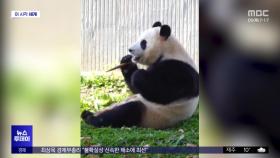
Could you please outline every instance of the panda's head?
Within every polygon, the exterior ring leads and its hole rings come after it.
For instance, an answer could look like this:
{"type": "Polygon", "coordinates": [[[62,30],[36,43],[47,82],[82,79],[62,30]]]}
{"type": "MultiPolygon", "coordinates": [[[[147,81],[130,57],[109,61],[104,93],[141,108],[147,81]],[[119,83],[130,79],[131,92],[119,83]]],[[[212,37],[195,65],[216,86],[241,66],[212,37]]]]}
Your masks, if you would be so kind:
{"type": "Polygon", "coordinates": [[[159,22],[155,22],[151,28],[143,32],[135,43],[129,48],[129,52],[133,55],[133,61],[136,62],[147,65],[149,65],[155,62],[159,57],[163,55],[164,51],[168,45],[170,45],[171,28],[167,25],[163,25],[159,22]]]}

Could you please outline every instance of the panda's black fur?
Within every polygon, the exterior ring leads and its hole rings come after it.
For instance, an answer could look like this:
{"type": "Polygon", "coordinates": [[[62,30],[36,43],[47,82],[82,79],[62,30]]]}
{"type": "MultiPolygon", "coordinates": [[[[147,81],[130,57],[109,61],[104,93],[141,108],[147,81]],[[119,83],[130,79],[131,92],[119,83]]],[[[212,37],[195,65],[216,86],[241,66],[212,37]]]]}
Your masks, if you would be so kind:
{"type": "Polygon", "coordinates": [[[129,66],[129,68],[123,68],[122,72],[126,82],[129,87],[134,93],[138,93],[148,100],[157,103],[165,105],[172,102],[182,98],[190,98],[198,96],[199,88],[198,84],[199,80],[198,73],[189,65],[180,61],[174,60],[170,60],[160,61],[160,57],[157,62],[149,66],[147,70],[139,69],[137,68],[136,64],[132,63],[129,66]]]}
{"type": "MultiPolygon", "coordinates": [[[[185,115],[183,110],[181,110],[182,106],[191,106],[186,103],[186,105],[182,105],[184,104],[193,98],[198,98],[199,92],[199,77],[198,73],[194,67],[188,63],[174,59],[162,60],[164,56],[159,56],[155,62],[148,66],[146,70],[142,69],[138,69],[137,65],[132,61],[132,55],[127,55],[122,58],[121,63],[129,63],[129,64],[121,68],[124,79],[129,88],[135,95],[122,103],[115,105],[96,114],[94,114],[88,111],[84,111],[81,116],[86,123],[98,127],[109,126],[113,127],[132,126],[137,126],[155,128],[164,128],[169,127],[186,118],[191,116],[194,110],[192,107],[189,116],[176,116],[179,115],[185,115]]],[[[170,34],[170,30],[168,33],[169,25],[166,33],[166,28],[161,29],[160,33],[167,39],[170,34]]],[[[166,27],[160,23],[155,23],[152,27],[166,27]]]]}
{"type": "Polygon", "coordinates": [[[133,102],[128,102],[123,104],[119,106],[117,106],[108,111],[103,112],[99,115],[98,116],[94,116],[94,114],[88,111],[84,111],[82,114],[82,117],[86,123],[92,125],[96,127],[109,126],[113,127],[117,127],[128,126],[126,127],[133,126],[138,126],[140,125],[142,113],[145,111],[145,106],[139,101],[131,101],[133,102]]]}

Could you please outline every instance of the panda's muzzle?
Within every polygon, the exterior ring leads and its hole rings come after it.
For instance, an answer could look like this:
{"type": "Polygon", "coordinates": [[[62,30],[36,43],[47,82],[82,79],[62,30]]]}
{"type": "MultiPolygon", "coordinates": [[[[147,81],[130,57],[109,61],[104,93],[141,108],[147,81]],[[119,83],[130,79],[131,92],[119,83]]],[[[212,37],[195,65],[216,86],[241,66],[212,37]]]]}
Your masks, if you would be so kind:
{"type": "Polygon", "coordinates": [[[130,54],[134,57],[140,56],[136,54],[138,54],[135,49],[129,48],[128,50],[130,54]]]}
{"type": "Polygon", "coordinates": [[[133,56],[132,60],[135,62],[139,61],[141,57],[142,56],[133,56]]]}
{"type": "Polygon", "coordinates": [[[129,48],[128,50],[131,55],[133,56],[132,61],[136,62],[140,60],[141,56],[140,55],[136,55],[136,53],[134,49],[129,48]]]}

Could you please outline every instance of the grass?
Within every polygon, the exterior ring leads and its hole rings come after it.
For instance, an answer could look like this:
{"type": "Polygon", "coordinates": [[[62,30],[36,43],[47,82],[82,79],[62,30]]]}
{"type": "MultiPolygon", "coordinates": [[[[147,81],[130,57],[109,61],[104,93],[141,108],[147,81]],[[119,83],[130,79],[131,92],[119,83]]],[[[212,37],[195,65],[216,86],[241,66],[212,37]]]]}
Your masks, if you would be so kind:
{"type": "Polygon", "coordinates": [[[126,98],[131,94],[122,78],[118,75],[96,75],[98,76],[85,77],[81,76],[81,100],[80,98],[81,111],[86,110],[90,110],[94,112],[98,111],[114,103],[120,102],[126,98]]]}
{"type": "MultiPolygon", "coordinates": [[[[199,115],[197,110],[193,116],[189,119],[176,125],[175,127],[163,130],[158,130],[143,128],[135,127],[127,128],[129,127],[116,128],[112,128],[108,127],[104,128],[96,128],[92,126],[85,124],[82,120],[81,123],[81,144],[83,146],[90,146],[94,145],[101,146],[189,146],[198,145],[199,131],[199,115]]],[[[116,102],[122,101],[130,95],[131,95],[124,82],[122,77],[117,75],[99,75],[91,77],[81,77],[81,111],[85,110],[90,110],[94,112],[98,111],[116,102]]],[[[186,155],[181,154],[171,155],[166,154],[144,155],[132,155],[130,154],[125,157],[142,157],[140,156],[149,157],[186,157],[186,155]]],[[[124,155],[115,155],[108,154],[104,155],[98,155],[98,157],[124,157],[124,155]]],[[[89,158],[97,155],[84,155],[81,157],[87,157],[89,158]]],[[[188,155],[187,157],[192,157],[192,155],[188,155]]]]}

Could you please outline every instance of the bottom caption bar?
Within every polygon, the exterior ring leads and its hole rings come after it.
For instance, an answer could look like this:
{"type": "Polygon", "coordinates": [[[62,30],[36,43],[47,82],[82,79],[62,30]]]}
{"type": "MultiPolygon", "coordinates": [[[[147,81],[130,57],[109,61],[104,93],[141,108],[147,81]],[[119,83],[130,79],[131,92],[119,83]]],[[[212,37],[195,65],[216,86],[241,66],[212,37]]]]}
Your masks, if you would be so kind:
{"type": "Polygon", "coordinates": [[[17,147],[18,150],[15,149],[11,151],[20,151],[18,152],[13,152],[11,153],[20,154],[28,153],[39,154],[265,154],[269,153],[269,148],[266,146],[237,146],[215,147],[104,147],[100,146],[80,147],[57,147],[59,146],[51,147],[40,147],[31,147],[32,151],[30,153],[30,146],[28,152],[24,152],[26,147],[17,147]]]}

